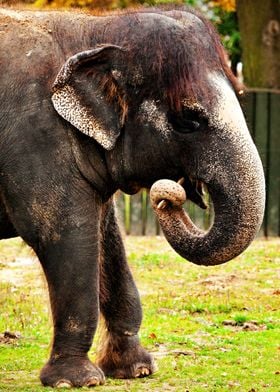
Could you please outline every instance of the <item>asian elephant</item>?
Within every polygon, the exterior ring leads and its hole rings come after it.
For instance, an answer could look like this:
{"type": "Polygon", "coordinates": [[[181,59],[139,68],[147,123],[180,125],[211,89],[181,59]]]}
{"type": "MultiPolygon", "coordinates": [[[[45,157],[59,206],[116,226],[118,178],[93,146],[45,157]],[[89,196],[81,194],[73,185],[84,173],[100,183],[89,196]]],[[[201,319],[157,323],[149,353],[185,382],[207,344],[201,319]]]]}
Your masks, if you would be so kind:
{"type": "Polygon", "coordinates": [[[113,194],[119,189],[132,195],[142,188],[151,188],[151,199],[164,233],[172,246],[181,255],[195,264],[212,265],[224,263],[241,253],[253,239],[261,224],[264,207],[264,180],[261,162],[250,136],[238,100],[238,83],[228,68],[225,53],[214,30],[202,16],[188,9],[168,10],[147,9],[97,17],[76,12],[20,11],[0,9],[0,202],[0,238],[19,236],[36,251],[47,279],[54,326],[54,335],[50,359],[41,371],[41,383],[55,387],[95,386],[104,383],[105,375],[121,378],[144,377],[154,372],[155,366],[152,358],[139,343],[138,333],[142,316],[139,296],[126,260],[125,253],[114,212],[113,194]],[[214,224],[207,232],[199,231],[181,207],[186,197],[205,208],[200,185],[206,186],[211,196],[215,212],[214,224]],[[96,364],[91,363],[87,355],[91,346],[100,312],[106,321],[106,336],[96,364]]]}

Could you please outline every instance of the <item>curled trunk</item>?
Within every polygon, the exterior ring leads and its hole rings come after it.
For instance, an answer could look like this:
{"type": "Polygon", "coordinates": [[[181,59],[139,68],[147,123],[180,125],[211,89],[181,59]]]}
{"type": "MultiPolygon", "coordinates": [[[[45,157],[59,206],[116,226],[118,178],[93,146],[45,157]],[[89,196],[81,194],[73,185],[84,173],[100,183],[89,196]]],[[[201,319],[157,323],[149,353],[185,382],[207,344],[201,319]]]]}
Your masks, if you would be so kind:
{"type": "Polygon", "coordinates": [[[187,198],[184,190],[179,184],[169,180],[159,180],[152,186],[150,194],[152,205],[157,215],[163,231],[168,241],[177,253],[186,259],[198,265],[216,265],[224,263],[239,255],[250,243],[254,238],[260,226],[263,217],[264,193],[263,181],[262,176],[256,175],[247,185],[248,189],[244,183],[244,189],[227,191],[223,186],[213,183],[208,184],[208,189],[214,205],[215,217],[212,227],[206,232],[197,228],[183,208],[183,204],[187,198]],[[162,199],[167,202],[161,203],[162,199]]]}

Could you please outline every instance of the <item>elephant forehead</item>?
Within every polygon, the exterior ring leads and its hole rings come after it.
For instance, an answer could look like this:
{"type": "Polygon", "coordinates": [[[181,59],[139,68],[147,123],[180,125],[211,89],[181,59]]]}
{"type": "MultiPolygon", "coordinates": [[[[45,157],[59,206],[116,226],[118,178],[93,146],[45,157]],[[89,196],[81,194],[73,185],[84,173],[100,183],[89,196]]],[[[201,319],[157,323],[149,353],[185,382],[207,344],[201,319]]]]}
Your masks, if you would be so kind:
{"type": "Polygon", "coordinates": [[[110,30],[107,37],[108,41],[120,46],[127,45],[127,53],[116,60],[115,68],[120,70],[126,82],[135,87],[144,86],[137,93],[143,101],[145,97],[145,91],[150,91],[149,97],[158,98],[165,97],[166,103],[178,112],[182,107],[182,99],[186,97],[208,101],[211,97],[211,93],[208,89],[208,85],[205,81],[205,76],[209,69],[221,69],[221,51],[217,40],[213,40],[207,24],[198,17],[189,13],[170,13],[169,15],[140,13],[133,15],[124,15],[110,22],[110,30]],[[129,41],[127,37],[132,37],[129,41]]]}
{"type": "Polygon", "coordinates": [[[25,18],[22,14],[17,11],[16,11],[9,9],[0,9],[0,15],[1,15],[16,19],[17,20],[24,20],[25,18]]]}

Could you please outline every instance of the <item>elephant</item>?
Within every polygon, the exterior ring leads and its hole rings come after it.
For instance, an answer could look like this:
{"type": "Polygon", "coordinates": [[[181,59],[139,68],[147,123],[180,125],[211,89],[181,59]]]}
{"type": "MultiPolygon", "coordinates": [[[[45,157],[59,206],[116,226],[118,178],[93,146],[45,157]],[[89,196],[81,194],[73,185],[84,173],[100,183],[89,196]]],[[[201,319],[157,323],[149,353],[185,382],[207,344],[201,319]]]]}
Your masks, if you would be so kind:
{"type": "Polygon", "coordinates": [[[54,330],[50,357],[40,374],[42,385],[56,387],[76,387],[102,385],[106,377],[131,378],[149,376],[156,368],[153,358],[141,345],[138,334],[142,318],[139,295],[126,259],[125,251],[115,214],[114,195],[117,189],[132,195],[142,188],[149,189],[152,204],[166,238],[177,253],[190,262],[210,266],[224,263],[239,255],[253,240],[262,222],[265,200],[265,185],[262,164],[247,127],[239,102],[240,85],[228,67],[226,54],[213,27],[203,16],[191,9],[143,9],[96,16],[72,11],[36,11],[0,9],[1,58],[0,93],[0,239],[20,236],[36,253],[47,280],[54,330]],[[207,188],[213,202],[215,214],[212,226],[205,232],[194,225],[183,208],[186,198],[205,209],[202,187],[207,188]],[[95,365],[88,356],[100,315],[105,319],[105,334],[95,365]]]}

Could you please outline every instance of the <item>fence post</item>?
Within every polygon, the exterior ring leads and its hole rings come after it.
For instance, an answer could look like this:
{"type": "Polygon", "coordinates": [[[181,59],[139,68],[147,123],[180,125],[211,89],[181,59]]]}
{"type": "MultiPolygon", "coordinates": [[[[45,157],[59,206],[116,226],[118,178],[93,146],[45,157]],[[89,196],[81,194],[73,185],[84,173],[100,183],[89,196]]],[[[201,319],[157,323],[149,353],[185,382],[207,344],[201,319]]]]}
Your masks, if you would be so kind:
{"type": "Polygon", "coordinates": [[[147,223],[147,201],[148,203],[147,196],[147,192],[144,188],[144,190],[142,190],[141,199],[141,212],[142,228],[142,232],[141,230],[142,235],[146,235],[147,223]]]}
{"type": "Polygon", "coordinates": [[[124,194],[124,211],[125,229],[126,233],[128,236],[131,232],[131,199],[130,195],[124,194]]]}

